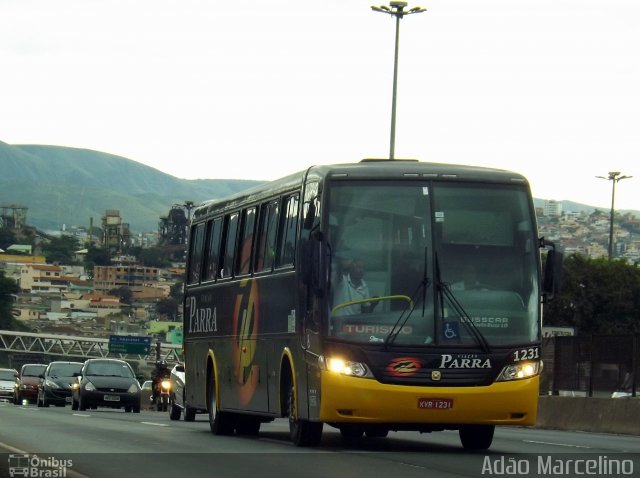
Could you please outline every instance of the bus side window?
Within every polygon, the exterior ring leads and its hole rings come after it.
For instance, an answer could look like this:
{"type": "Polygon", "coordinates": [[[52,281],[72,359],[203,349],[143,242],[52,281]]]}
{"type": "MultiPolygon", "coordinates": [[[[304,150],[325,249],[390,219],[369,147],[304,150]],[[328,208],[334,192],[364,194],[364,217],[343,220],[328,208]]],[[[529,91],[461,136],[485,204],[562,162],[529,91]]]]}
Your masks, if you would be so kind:
{"type": "Polygon", "coordinates": [[[280,223],[280,238],[277,265],[279,267],[293,265],[295,254],[296,239],[298,218],[298,210],[299,198],[297,194],[284,198],[283,205],[283,210],[285,213],[280,223]]]}
{"type": "Polygon", "coordinates": [[[220,279],[227,279],[231,277],[233,270],[233,261],[235,253],[239,217],[239,213],[234,213],[225,217],[226,224],[225,233],[224,257],[220,269],[220,279]]]}
{"type": "Polygon", "coordinates": [[[201,223],[191,229],[191,235],[190,246],[191,250],[189,266],[188,284],[196,284],[200,281],[201,275],[201,266],[203,251],[204,240],[205,224],[201,223]]]}
{"type": "Polygon", "coordinates": [[[236,275],[245,275],[251,273],[251,255],[253,247],[253,242],[255,226],[256,208],[252,207],[242,211],[242,219],[241,234],[239,240],[239,245],[238,258],[235,269],[236,275]]]}
{"type": "Polygon", "coordinates": [[[279,215],[278,202],[275,201],[263,204],[260,209],[260,220],[258,230],[257,244],[254,270],[258,272],[271,270],[274,262],[276,242],[276,235],[279,215]]]}
{"type": "Polygon", "coordinates": [[[215,280],[217,275],[220,253],[220,246],[222,227],[222,217],[209,221],[207,226],[209,230],[207,234],[208,242],[206,250],[204,277],[204,281],[211,280],[215,280]]]}

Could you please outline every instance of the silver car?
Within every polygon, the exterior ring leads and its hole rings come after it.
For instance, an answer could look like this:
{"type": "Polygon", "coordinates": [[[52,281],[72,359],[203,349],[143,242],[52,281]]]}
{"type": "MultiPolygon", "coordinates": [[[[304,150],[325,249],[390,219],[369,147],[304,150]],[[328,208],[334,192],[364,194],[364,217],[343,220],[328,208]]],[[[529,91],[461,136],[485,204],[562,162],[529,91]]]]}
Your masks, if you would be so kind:
{"type": "Polygon", "coordinates": [[[179,420],[184,409],[184,421],[194,421],[196,413],[207,413],[206,409],[193,408],[188,406],[186,400],[185,377],[185,370],[183,364],[176,364],[171,371],[170,378],[171,385],[170,390],[170,402],[169,411],[171,420],[179,420]]]}
{"type": "Polygon", "coordinates": [[[0,399],[6,399],[14,402],[16,401],[17,385],[18,371],[14,369],[0,368],[0,399]]]}

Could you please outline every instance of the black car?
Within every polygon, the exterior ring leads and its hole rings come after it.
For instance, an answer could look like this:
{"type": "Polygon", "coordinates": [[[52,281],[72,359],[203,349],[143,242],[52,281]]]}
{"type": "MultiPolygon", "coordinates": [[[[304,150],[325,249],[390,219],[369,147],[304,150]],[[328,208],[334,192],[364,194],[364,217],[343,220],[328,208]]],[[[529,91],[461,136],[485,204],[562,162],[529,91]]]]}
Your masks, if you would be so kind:
{"type": "Polygon", "coordinates": [[[40,407],[47,407],[51,404],[58,406],[64,406],[72,401],[72,384],[77,382],[77,376],[81,371],[83,364],[82,362],[54,361],[48,365],[43,374],[40,375],[40,382],[38,386],[37,405],[40,407]]]}
{"type": "Polygon", "coordinates": [[[141,408],[141,388],[131,367],[127,362],[116,359],[100,358],[102,359],[90,359],[85,362],[78,376],[77,381],[73,386],[72,399],[72,409],[83,411],[92,408],[102,407],[117,408],[124,408],[126,412],[132,412],[139,413],[141,408]]]}

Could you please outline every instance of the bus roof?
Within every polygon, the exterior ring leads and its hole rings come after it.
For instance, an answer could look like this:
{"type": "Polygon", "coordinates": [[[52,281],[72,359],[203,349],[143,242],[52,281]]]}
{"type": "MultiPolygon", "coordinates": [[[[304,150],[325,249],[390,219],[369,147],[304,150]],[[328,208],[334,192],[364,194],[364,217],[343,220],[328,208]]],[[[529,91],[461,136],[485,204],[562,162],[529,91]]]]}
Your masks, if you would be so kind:
{"type": "Polygon", "coordinates": [[[461,181],[528,185],[526,178],[518,173],[501,169],[455,164],[424,162],[402,159],[365,159],[356,163],[344,163],[312,166],[306,169],[276,180],[264,183],[223,198],[206,201],[196,208],[193,215],[194,220],[209,214],[214,210],[218,211],[234,207],[239,203],[258,202],[268,197],[300,187],[306,176],[322,178],[367,179],[378,179],[382,178],[403,180],[412,179],[431,179],[443,181],[461,181]]]}

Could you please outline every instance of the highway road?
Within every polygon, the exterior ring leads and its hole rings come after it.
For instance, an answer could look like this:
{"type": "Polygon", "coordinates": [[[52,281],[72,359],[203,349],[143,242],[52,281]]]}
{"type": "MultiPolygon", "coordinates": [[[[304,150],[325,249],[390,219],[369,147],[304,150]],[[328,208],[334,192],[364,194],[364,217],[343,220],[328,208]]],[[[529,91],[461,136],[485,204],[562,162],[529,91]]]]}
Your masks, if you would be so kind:
{"type": "Polygon", "coordinates": [[[413,432],[391,432],[386,439],[366,438],[356,441],[345,441],[338,431],[326,425],[321,445],[312,449],[298,448],[289,441],[287,420],[282,419],[263,425],[258,437],[219,437],[210,433],[206,415],[197,415],[195,422],[171,421],[167,413],[149,411],[133,414],[119,410],[101,409],[75,413],[69,408],[38,408],[33,405],[19,406],[0,401],[0,476],[19,473],[24,466],[29,467],[29,476],[60,476],[75,478],[156,477],[275,477],[334,478],[383,477],[398,478],[506,476],[585,476],[585,466],[599,472],[590,476],[620,476],[631,470],[631,476],[640,476],[640,441],[639,437],[519,428],[498,428],[491,449],[487,452],[473,453],[462,450],[457,432],[441,432],[423,435],[413,432]]]}

